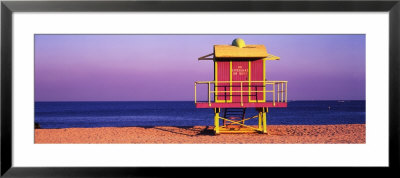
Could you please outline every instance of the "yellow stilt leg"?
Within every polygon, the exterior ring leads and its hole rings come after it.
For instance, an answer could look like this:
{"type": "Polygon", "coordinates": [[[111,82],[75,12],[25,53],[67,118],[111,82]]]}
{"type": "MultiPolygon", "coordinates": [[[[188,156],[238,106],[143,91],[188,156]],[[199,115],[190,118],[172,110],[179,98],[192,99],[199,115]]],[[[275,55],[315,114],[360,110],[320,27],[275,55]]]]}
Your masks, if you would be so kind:
{"type": "Polygon", "coordinates": [[[267,133],[267,125],[266,118],[266,114],[268,111],[268,109],[267,108],[263,108],[262,116],[263,122],[263,133],[267,133]]]}
{"type": "Polygon", "coordinates": [[[215,133],[218,134],[219,134],[219,113],[220,109],[219,108],[215,108],[215,114],[214,118],[215,126],[215,133]]]}
{"type": "Polygon", "coordinates": [[[261,131],[262,131],[262,113],[263,112],[259,111],[258,118],[258,130],[261,131]]]}

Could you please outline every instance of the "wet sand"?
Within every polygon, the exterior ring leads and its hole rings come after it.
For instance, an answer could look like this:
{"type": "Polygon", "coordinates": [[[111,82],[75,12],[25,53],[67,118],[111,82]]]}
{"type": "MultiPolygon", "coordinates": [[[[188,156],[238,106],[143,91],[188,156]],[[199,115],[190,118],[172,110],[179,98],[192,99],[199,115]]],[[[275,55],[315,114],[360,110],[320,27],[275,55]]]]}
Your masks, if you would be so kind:
{"type": "Polygon", "coordinates": [[[186,143],[190,144],[201,143],[243,144],[248,143],[339,143],[366,143],[365,134],[365,124],[349,124],[347,125],[272,125],[268,126],[268,134],[250,133],[252,134],[226,134],[214,135],[213,126],[176,127],[172,126],[138,127],[113,127],[91,128],[78,128],[56,129],[35,129],[35,143],[126,143],[133,143],[142,144],[149,143],[154,144],[170,143],[174,144],[181,143],[186,143]]]}

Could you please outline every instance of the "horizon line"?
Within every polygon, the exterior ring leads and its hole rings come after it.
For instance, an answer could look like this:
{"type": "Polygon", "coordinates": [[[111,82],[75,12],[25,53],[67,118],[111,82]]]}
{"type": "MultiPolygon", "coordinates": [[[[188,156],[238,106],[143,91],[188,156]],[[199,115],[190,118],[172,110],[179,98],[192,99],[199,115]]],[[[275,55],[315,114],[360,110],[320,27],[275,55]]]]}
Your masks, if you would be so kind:
{"type": "MultiPolygon", "coordinates": [[[[140,100],[136,101],[130,101],[112,100],[102,100],[104,101],[98,100],[84,100],[80,101],[33,101],[36,102],[194,102],[194,100],[180,100],[176,101],[172,100],[164,101],[159,100],[147,101],[140,100]]],[[[366,99],[353,99],[339,100],[335,100],[329,99],[327,100],[287,100],[288,102],[291,101],[366,101],[366,99]]],[[[205,101],[200,101],[203,102],[207,102],[205,101]]]]}

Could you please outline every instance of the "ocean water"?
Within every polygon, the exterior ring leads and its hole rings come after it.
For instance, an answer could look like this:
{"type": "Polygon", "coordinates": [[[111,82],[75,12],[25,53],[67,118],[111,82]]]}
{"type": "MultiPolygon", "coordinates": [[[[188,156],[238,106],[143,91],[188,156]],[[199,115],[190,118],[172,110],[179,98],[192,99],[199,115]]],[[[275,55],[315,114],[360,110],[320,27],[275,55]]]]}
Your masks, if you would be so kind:
{"type": "MultiPolygon", "coordinates": [[[[206,125],[214,125],[214,113],[213,109],[196,109],[193,101],[184,101],[180,102],[35,102],[35,122],[40,124],[41,128],[67,128],[78,127],[82,128],[99,127],[116,127],[139,126],[183,126],[206,125]]],[[[339,124],[365,124],[365,101],[290,101],[287,108],[269,108],[269,112],[267,116],[267,124],[272,125],[316,125],[339,124]]],[[[258,114],[253,107],[246,110],[246,116],[250,117],[258,114]]],[[[259,124],[257,119],[246,121],[246,124],[259,124]]]]}

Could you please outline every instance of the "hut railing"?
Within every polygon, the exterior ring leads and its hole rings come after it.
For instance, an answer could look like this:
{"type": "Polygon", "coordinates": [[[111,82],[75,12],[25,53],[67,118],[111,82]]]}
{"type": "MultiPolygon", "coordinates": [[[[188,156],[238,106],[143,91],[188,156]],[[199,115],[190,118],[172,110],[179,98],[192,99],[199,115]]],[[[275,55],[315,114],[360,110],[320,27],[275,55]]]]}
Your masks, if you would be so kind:
{"type": "Polygon", "coordinates": [[[211,107],[211,103],[215,103],[218,97],[224,96],[225,98],[222,102],[231,103],[232,101],[232,97],[236,96],[240,96],[240,102],[242,107],[244,102],[254,102],[258,103],[263,102],[272,102],[274,106],[278,102],[287,102],[287,81],[271,81],[266,81],[196,81],[194,87],[195,94],[194,99],[195,103],[200,103],[207,102],[211,107]],[[207,85],[208,90],[207,94],[207,101],[199,101],[197,97],[198,97],[198,93],[197,85],[207,85]],[[257,93],[261,93],[259,92],[263,93],[264,100],[258,100],[252,101],[250,97],[258,97],[257,93]],[[260,91],[256,90],[252,90],[252,88],[256,88],[260,87],[264,89],[260,91]],[[267,100],[266,98],[267,94],[272,95],[271,99],[267,100]],[[240,87],[240,90],[233,90],[234,87],[240,87]],[[227,101],[226,97],[230,97],[231,101],[227,101]],[[248,101],[244,101],[244,97],[248,97],[248,101]],[[218,90],[222,87],[224,87],[224,90],[218,90]],[[267,90],[267,86],[268,87],[273,88],[267,90]],[[225,89],[229,87],[229,90],[225,89]],[[251,93],[256,93],[255,95],[251,93]]]}

